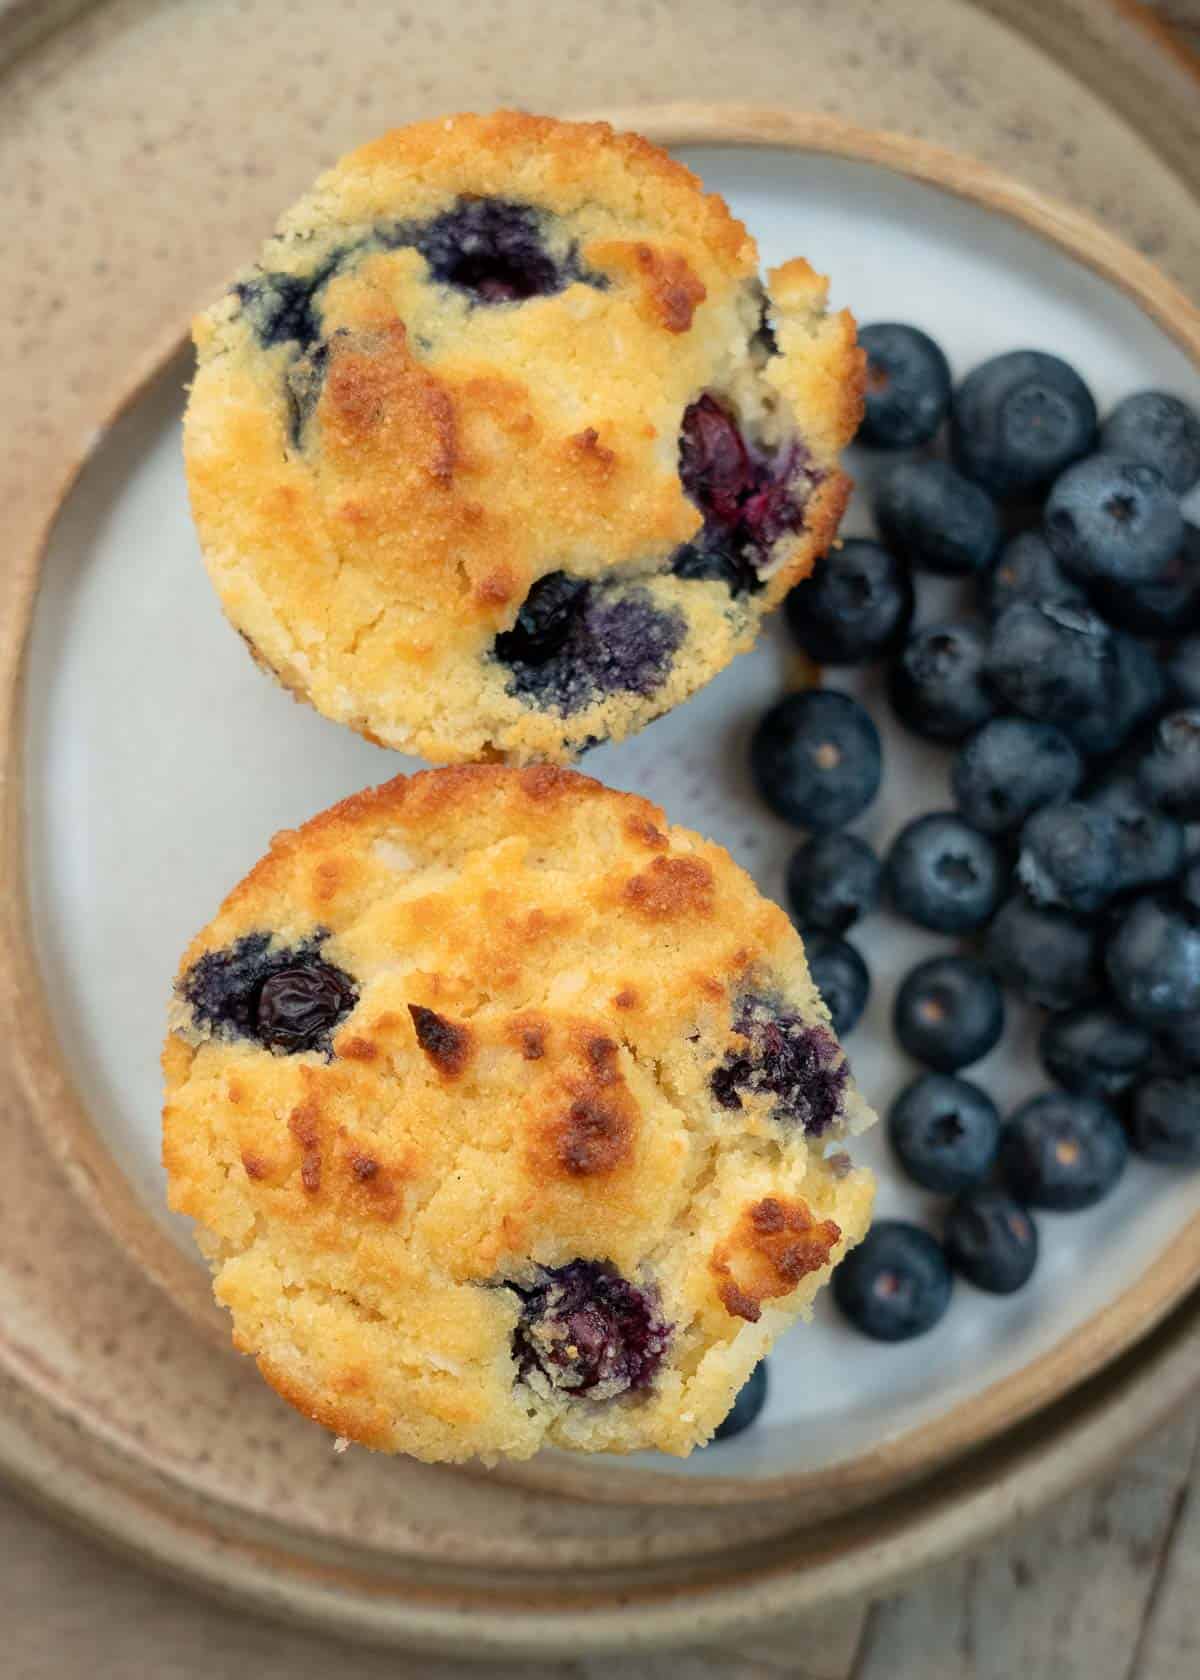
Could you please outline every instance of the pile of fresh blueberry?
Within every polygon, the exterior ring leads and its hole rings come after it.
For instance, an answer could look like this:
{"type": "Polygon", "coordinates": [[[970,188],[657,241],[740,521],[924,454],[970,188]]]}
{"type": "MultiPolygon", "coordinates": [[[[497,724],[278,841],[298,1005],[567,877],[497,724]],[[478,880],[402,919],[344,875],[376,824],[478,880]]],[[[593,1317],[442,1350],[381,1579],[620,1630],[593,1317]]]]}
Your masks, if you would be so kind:
{"type": "Polygon", "coordinates": [[[866,964],[846,932],[881,901],[923,928],[958,938],[960,948],[919,964],[900,984],[893,1015],[899,1045],[926,1070],[898,1096],[887,1119],[891,1150],[908,1177],[949,1201],[940,1238],[904,1220],[881,1220],[834,1274],[834,1296],[843,1313],[869,1336],[895,1342],[928,1330],[947,1311],[955,1271],[983,1290],[1007,1295],[1027,1282],[1038,1258],[1034,1211],[1090,1208],[1116,1186],[1131,1148],[1153,1162],[1200,1165],[1200,846],[1189,843],[1188,824],[1200,821],[1200,530],[1186,522],[1179,502],[1200,480],[1200,418],[1177,397],[1150,391],[1126,398],[1101,425],[1089,388],[1064,360],[1038,351],[1018,351],[986,361],[955,388],[942,350],[913,326],[879,323],[860,333],[870,363],[862,445],[904,455],[879,465],[872,492],[879,541],[846,539],[787,600],[787,621],[815,665],[848,668],[886,660],[889,703],[904,728],[951,751],[947,808],[915,816],[881,859],[848,825],[876,798],[883,770],[879,731],[856,698],[824,688],[787,695],[762,718],[752,744],[752,773],[773,812],[808,832],[788,867],[787,896],[839,1034],[849,1033],[864,1010],[871,982],[866,964]],[[1005,990],[1047,1011],[1039,1043],[1050,1088],[1003,1119],[990,1095],[960,1074],[995,1047],[1005,1031],[1005,990]],[[913,627],[918,573],[972,580],[973,610],[913,627]]]}

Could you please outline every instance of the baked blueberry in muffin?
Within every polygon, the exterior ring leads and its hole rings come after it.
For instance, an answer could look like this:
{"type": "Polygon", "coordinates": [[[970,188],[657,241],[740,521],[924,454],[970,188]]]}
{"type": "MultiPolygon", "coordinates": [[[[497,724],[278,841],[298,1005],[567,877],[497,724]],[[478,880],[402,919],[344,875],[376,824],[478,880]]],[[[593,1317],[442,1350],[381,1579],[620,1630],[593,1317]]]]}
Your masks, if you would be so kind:
{"type": "Polygon", "coordinates": [[[841,1140],[869,1123],[791,924],[719,847],[667,824],[656,807],[558,767],[461,766],[395,780],[280,836],[182,958],[165,1049],[164,1155],[173,1208],[193,1217],[239,1348],[255,1357],[267,1381],[304,1413],[354,1441],[431,1460],[530,1456],[543,1442],[581,1451],[690,1450],[711,1436],[776,1335],[801,1314],[870,1218],[871,1175],[850,1165],[841,1140]]]}
{"type": "Polygon", "coordinates": [[[753,641],[758,624],[831,543],[849,490],[837,458],[860,417],[863,369],[850,316],[826,313],[826,283],[798,258],[760,281],[754,240],[694,175],[643,140],[608,128],[505,113],[431,121],[396,131],[344,158],[284,217],[258,259],[194,325],[199,364],[184,428],[190,494],[206,562],[226,612],[265,666],[296,694],[379,742],[437,760],[567,760],[593,741],[624,736],[689,695],[753,641]]]}

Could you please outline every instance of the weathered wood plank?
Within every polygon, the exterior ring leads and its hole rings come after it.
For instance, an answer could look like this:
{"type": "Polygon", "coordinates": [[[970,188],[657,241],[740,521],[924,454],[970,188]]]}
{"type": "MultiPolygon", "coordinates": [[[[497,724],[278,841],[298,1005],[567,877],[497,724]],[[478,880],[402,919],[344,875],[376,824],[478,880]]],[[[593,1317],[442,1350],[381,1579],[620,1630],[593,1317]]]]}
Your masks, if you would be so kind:
{"type": "MultiPolygon", "coordinates": [[[[974,1557],[942,1571],[878,1607],[872,1616],[858,1680],[1061,1680],[1144,1680],[1133,1666],[1143,1640],[1146,1616],[1155,1603],[1156,1585],[1178,1523],[1179,1508],[1194,1459],[1197,1422],[1187,1418],[1140,1451],[1114,1480],[1071,1496],[1058,1507],[974,1557]]],[[[1183,1673],[1165,1669],[1157,1680],[1183,1680],[1183,1673]]],[[[1200,1543],[1195,1564],[1200,1580],[1200,1543]]]]}
{"type": "Polygon", "coordinates": [[[1193,1457],[1190,1479],[1179,1497],[1176,1525],[1129,1680],[1195,1680],[1200,1671],[1200,1454],[1193,1457]]]}

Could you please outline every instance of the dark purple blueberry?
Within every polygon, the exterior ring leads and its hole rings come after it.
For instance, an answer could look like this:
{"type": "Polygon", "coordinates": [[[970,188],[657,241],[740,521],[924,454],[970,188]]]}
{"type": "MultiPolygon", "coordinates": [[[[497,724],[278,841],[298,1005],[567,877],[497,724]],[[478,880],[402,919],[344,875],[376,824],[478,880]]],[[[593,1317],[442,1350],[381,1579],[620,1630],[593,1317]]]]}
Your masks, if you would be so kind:
{"type": "Polygon", "coordinates": [[[351,1011],[357,999],[357,991],[347,974],[314,957],[295,965],[275,972],[265,981],[260,991],[256,1014],[257,1035],[267,1047],[293,1053],[327,1046],[332,1029],[351,1011]]]}
{"type": "Polygon", "coordinates": [[[1000,908],[987,931],[984,947],[985,961],[1004,985],[1028,1000],[1054,1010],[1064,1010],[1089,999],[1097,990],[1097,940],[1094,928],[1062,911],[1035,906],[1022,894],[1015,894],[1000,908]]]}
{"type": "Polygon", "coordinates": [[[861,1243],[845,1256],[833,1273],[832,1292],[838,1308],[853,1325],[872,1339],[888,1342],[904,1341],[929,1331],[945,1315],[952,1293],[952,1276],[941,1246],[926,1230],[898,1219],[877,1220],[861,1243]]]}
{"type": "Polygon", "coordinates": [[[958,1196],[948,1211],[943,1237],[945,1252],[952,1267],[972,1284],[986,1292],[1005,1295],[1017,1292],[1029,1281],[1037,1262],[1039,1245],[1037,1229],[1028,1210],[1000,1189],[971,1187],[958,1196]]]}
{"type": "Polygon", "coordinates": [[[542,1270],[533,1285],[511,1285],[521,1298],[521,1315],[513,1335],[513,1352],[521,1378],[546,1381],[552,1389],[572,1396],[587,1395],[594,1400],[605,1400],[651,1386],[671,1338],[672,1328],[661,1316],[656,1290],[635,1285],[602,1261],[578,1259],[563,1266],[542,1270]]]}
{"type": "Polygon", "coordinates": [[[973,1083],[941,1073],[928,1073],[913,1081],[895,1100],[888,1115],[889,1140],[902,1168],[917,1185],[939,1194],[953,1193],[986,1180],[996,1156],[1000,1130],[1000,1115],[989,1095],[973,1083]]]}
{"type": "Polygon", "coordinates": [[[1105,808],[1115,820],[1118,868],[1116,892],[1120,894],[1162,884],[1175,876],[1183,860],[1185,845],[1184,829],[1178,821],[1154,808],[1131,777],[1119,775],[1103,783],[1088,796],[1089,802],[1105,808]]]}
{"type": "Polygon", "coordinates": [[[1156,1075],[1141,1086],[1135,1094],[1129,1121],[1129,1133],[1134,1150],[1148,1159],[1165,1164],[1200,1165],[1200,1073],[1156,1075]]]}
{"type": "Polygon", "coordinates": [[[1149,1063],[1153,1040],[1146,1028],[1106,1005],[1098,1004],[1051,1016],[1044,1025],[1039,1040],[1039,1055],[1049,1075],[1067,1090],[1108,1100],[1119,1097],[1136,1081],[1149,1063]]]}
{"type": "Polygon", "coordinates": [[[687,408],[682,421],[679,445],[679,472],[684,491],[704,516],[702,533],[678,551],[671,562],[674,574],[687,579],[714,579],[725,583],[735,595],[762,588],[761,573],[778,538],[803,528],[806,502],[820,475],[805,466],[805,453],[797,440],[769,453],[750,446],[733,412],[712,393],[705,393],[687,408]]]}
{"type": "Polygon", "coordinates": [[[1093,447],[1098,413],[1093,398],[1079,375],[1061,358],[1039,351],[1013,351],[989,359],[969,374],[956,391],[953,404],[952,447],[956,463],[967,476],[1000,497],[1026,496],[1041,489],[1093,447]]]}
{"type": "Polygon", "coordinates": [[[1000,1175],[1010,1190],[1023,1204],[1063,1212],[1078,1211],[1095,1205],[1113,1189],[1126,1167],[1128,1152],[1126,1137],[1116,1114],[1098,1098],[1064,1092],[1049,1092],[1030,1099],[1015,1112],[1002,1131],[998,1160],[1000,1175]]]}
{"type": "Polygon", "coordinates": [[[797,848],[788,865],[786,881],[787,898],[794,920],[802,932],[816,931],[841,934],[876,907],[879,897],[881,866],[870,844],[855,834],[840,830],[814,836],[797,848]]]}
{"type": "Polygon", "coordinates": [[[1127,584],[1155,582],[1164,575],[1183,540],[1183,521],[1177,500],[1154,468],[1104,453],[1077,462],[1056,481],[1048,498],[1043,518],[1047,541],[1066,572],[1088,585],[1107,580],[1127,584]]]}
{"type": "Polygon", "coordinates": [[[894,713],[907,728],[926,739],[943,742],[959,741],[986,722],[996,707],[984,681],[986,642],[976,626],[964,623],[945,623],[924,627],[912,633],[890,672],[889,693],[894,713]]]}
{"type": "Polygon", "coordinates": [[[1033,902],[1084,914],[1099,910],[1115,893],[1120,875],[1115,817],[1101,806],[1079,800],[1045,806],[1030,817],[1022,829],[1016,876],[1033,902]]]}
{"type": "Polygon", "coordinates": [[[865,709],[851,697],[839,692],[819,689],[788,695],[768,711],[757,727],[751,745],[751,768],[761,797],[777,815],[797,826],[818,832],[840,828],[858,816],[875,798],[883,775],[879,733],[865,709]]]}
{"type": "Polygon", "coordinates": [[[879,449],[911,448],[933,439],[948,409],[951,389],[950,368],[942,351],[933,339],[915,327],[897,323],[875,323],[859,328],[858,341],[867,357],[864,417],[858,435],[858,442],[879,449]]]}
{"type": "Polygon", "coordinates": [[[414,244],[426,260],[434,280],[468,293],[477,303],[497,305],[560,292],[574,279],[582,278],[573,249],[564,261],[555,258],[547,248],[544,215],[530,206],[494,198],[461,198],[450,208],[398,242],[414,244]]]}
{"type": "Polygon", "coordinates": [[[1084,761],[1068,737],[1058,727],[1025,718],[992,718],[962,745],[951,767],[951,781],[957,807],[971,826],[988,833],[999,834],[1019,829],[1030,815],[1053,802],[1069,798],[1083,781],[1084,761]]]}
{"type": "Polygon", "coordinates": [[[904,637],[913,608],[913,591],[910,577],[891,554],[877,543],[851,537],[819,559],[811,576],[788,593],[785,606],[788,623],[799,645],[819,664],[839,666],[867,663],[880,657],[904,637]]]}
{"type": "Polygon", "coordinates": [[[1164,896],[1139,898],[1123,913],[1109,939],[1105,955],[1108,978],[1118,1000],[1128,1014],[1153,1028],[1200,1012],[1200,915],[1164,896]]]}
{"type": "Polygon", "coordinates": [[[735,1398],[733,1405],[714,1433],[713,1441],[718,1442],[733,1438],[746,1430],[755,1422],[765,1406],[768,1390],[768,1367],[765,1358],[757,1364],[735,1398]]]}
{"type": "Polygon", "coordinates": [[[925,960],[910,971],[898,989],[894,1004],[893,1023],[896,1036],[903,1049],[914,1059],[944,1073],[952,1073],[985,1057],[1002,1038],[1005,1018],[1004,998],[993,975],[971,956],[945,955],[925,960]]]}
{"type": "Polygon", "coordinates": [[[582,609],[589,586],[586,581],[561,571],[546,574],[532,586],[511,629],[498,635],[495,640],[495,656],[509,665],[519,662],[535,665],[543,663],[563,648],[570,634],[574,618],[582,609]]]}
{"type": "Polygon", "coordinates": [[[806,954],[812,980],[830,1013],[834,1032],[841,1038],[851,1032],[864,1012],[870,992],[870,978],[867,966],[859,951],[847,940],[828,934],[817,934],[806,943],[806,954]]]}
{"type": "Polygon", "coordinates": [[[875,500],[875,515],[883,539],[913,567],[944,576],[965,576],[981,572],[990,565],[1000,545],[1001,530],[997,511],[988,494],[943,462],[935,460],[906,461],[891,468],[879,485],[875,500]]]}
{"type": "Polygon", "coordinates": [[[1097,605],[1110,622],[1133,634],[1174,639],[1200,624],[1200,527],[1185,523],[1182,543],[1159,577],[1152,582],[1123,585],[1109,582],[1097,585],[1093,592],[1097,605]]]}
{"type": "Polygon", "coordinates": [[[1131,395],[1118,404],[1104,424],[1101,433],[1101,448],[1106,452],[1153,467],[1161,474],[1168,488],[1177,496],[1184,496],[1200,479],[1200,416],[1178,397],[1158,391],[1146,391],[1131,395]]]}
{"type": "Polygon", "coordinates": [[[740,999],[731,1030],[747,1042],[728,1052],[709,1080],[715,1101],[726,1110],[741,1110],[743,1095],[770,1095],[772,1116],[784,1126],[796,1126],[809,1136],[822,1136],[840,1117],[848,1070],[832,1032],[785,1013],[768,998],[751,993],[740,999]]]}
{"type": "Polygon", "coordinates": [[[1159,721],[1154,730],[1150,746],[1138,768],[1137,779],[1143,792],[1155,807],[1184,822],[1200,820],[1200,706],[1169,713],[1159,721]]]}
{"type": "Polygon", "coordinates": [[[196,1023],[222,1038],[246,1038],[290,1054],[315,1049],[331,1055],[332,1032],[357,1004],[358,992],[352,977],[318,955],[328,932],[319,929],[308,942],[296,947],[273,946],[271,935],[264,933],[245,935],[231,947],[204,954],[181,980],[179,991],[192,1008],[196,1023]]]}
{"type": "Polygon", "coordinates": [[[649,697],[661,688],[686,629],[682,614],[658,607],[644,590],[589,585],[569,603],[560,594],[552,598],[548,626],[541,618],[539,601],[531,634],[515,628],[497,638],[497,653],[510,670],[509,691],[531,703],[567,715],[582,710],[601,696],[627,692],[649,697]],[[537,649],[537,658],[503,657],[499,645],[515,633],[537,649]],[[545,656],[538,638],[547,629],[552,640],[562,632],[561,615],[566,617],[566,633],[556,650],[545,656]]]}
{"type": "Polygon", "coordinates": [[[1188,706],[1200,706],[1200,634],[1192,634],[1180,640],[1169,655],[1166,666],[1166,674],[1171,695],[1177,704],[1188,706]]]}
{"type": "MultiPolygon", "coordinates": [[[[1049,601],[1017,601],[1006,609],[995,622],[986,664],[987,681],[1009,708],[1036,720],[1054,723],[1075,741],[1082,723],[1111,716],[1118,677],[1118,656],[1114,633],[1091,608],[1049,601]]],[[[1086,751],[1091,743],[1077,743],[1086,751]]]]}
{"type": "Polygon", "coordinates": [[[979,928],[989,920],[999,901],[1003,884],[1002,860],[994,842],[953,812],[932,812],[911,820],[895,837],[884,864],[884,886],[896,912],[931,930],[948,933],[966,932],[979,928]]]}
{"type": "Polygon", "coordinates": [[[1024,531],[1009,541],[1001,552],[996,564],[980,579],[980,602],[986,617],[994,619],[1016,600],[1053,599],[1086,604],[1085,590],[1064,573],[1041,532],[1024,531]]]}

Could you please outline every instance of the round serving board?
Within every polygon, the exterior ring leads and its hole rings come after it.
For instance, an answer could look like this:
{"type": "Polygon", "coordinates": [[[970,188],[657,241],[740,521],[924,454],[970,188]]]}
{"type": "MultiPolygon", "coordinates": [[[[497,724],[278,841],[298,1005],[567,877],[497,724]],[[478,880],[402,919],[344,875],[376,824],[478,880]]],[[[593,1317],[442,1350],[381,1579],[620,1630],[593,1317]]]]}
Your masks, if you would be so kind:
{"type": "MultiPolygon", "coordinates": [[[[46,456],[9,523],[13,562],[5,580],[6,706],[6,900],[0,983],[13,1033],[2,1078],[0,1456],[10,1471],[86,1521],[201,1581],[350,1632],[480,1648],[582,1649],[629,1639],[687,1638],[860,1590],[981,1534],[1115,1452],[1200,1375],[1200,1330],[1187,1291],[1200,1273],[1200,1182],[1136,1167],[1114,1199],[1088,1217],[1046,1221],[1047,1259],[1031,1292],[1001,1304],[963,1290],[948,1321],[914,1349],[880,1350],[851,1336],[826,1307],[775,1356],[773,1400],[758,1430],[689,1460],[577,1461],[555,1454],[487,1477],[332,1452],[326,1436],[287,1412],[232,1353],[187,1238],[165,1216],[157,1157],[157,1052],[165,994],[179,949],[270,836],[345,793],[408,766],[291,703],[253,670],[210,598],[187,518],[176,439],[187,357],[174,355],[182,311],[218,284],[201,226],[231,267],[291,190],[298,116],[236,106],[234,85],[204,92],[210,124],[238,115],[256,137],[236,181],[225,179],[232,149],[214,140],[217,181],[190,240],[160,256],[174,287],[137,316],[125,283],[142,286],[97,227],[85,308],[65,281],[59,308],[86,312],[95,341],[35,339],[30,358],[64,380],[50,447],[33,422],[15,438],[25,464],[46,456]],[[35,517],[55,481],[65,496],[44,550],[35,517]],[[115,343],[124,369],[84,386],[115,343]],[[65,483],[86,436],[93,449],[77,482],[65,483]],[[1092,1376],[1068,1408],[1060,1397],[1092,1376]]],[[[1182,294],[1142,255],[1025,186],[945,152],[818,116],[690,105],[622,112],[616,119],[671,142],[746,217],[769,263],[800,250],[835,275],[835,296],[865,318],[910,318],[938,333],[957,369],[1018,341],[1055,347],[1082,367],[1104,404],[1143,383],[1162,383],[1200,399],[1200,322],[1182,294]]],[[[673,818],[713,833],[776,895],[791,836],[755,805],[744,780],[744,740],[755,715],[791,680],[786,642],[777,632],[692,702],[633,742],[594,753],[588,772],[660,799],[673,818]]],[[[71,25],[32,55],[58,85],[59,129],[96,94],[61,56],[63,39],[113,66],[187,74],[187,42],[215,47],[210,13],[184,6],[168,41],[156,7],[114,5],[71,25]]],[[[881,1106],[906,1071],[887,1046],[893,983],[933,942],[882,918],[863,940],[878,981],[872,1012],[850,1042],[860,1082],[881,1106]]],[[[881,842],[915,804],[938,803],[946,760],[893,737],[885,795],[863,830],[881,842]]],[[[1166,227],[1173,267],[1187,274],[1196,201],[1154,153],[1129,216],[1166,227]]],[[[1001,1100],[1014,1101],[1038,1083],[1020,1033],[980,1071],[1001,1100]]],[[[356,137],[381,126],[378,92],[341,43],[323,65],[360,96],[356,137]]],[[[261,77],[274,7],[225,19],[261,77]]],[[[954,20],[979,49],[1007,37],[966,7],[913,8],[954,20]]],[[[884,1211],[922,1206],[893,1176],[878,1137],[861,1149],[882,1170],[884,1211]]],[[[1028,43],[1011,38],[1006,74],[1061,74],[1028,43]]],[[[43,187],[64,217],[84,184],[78,174],[43,187]]],[[[117,157],[98,163],[92,188],[116,195],[117,157]]],[[[10,369],[14,405],[46,400],[10,369]]],[[[27,129],[44,118],[22,69],[27,129]]],[[[443,91],[443,106],[484,103],[466,75],[461,99],[443,91]]],[[[337,149],[307,139],[307,163],[337,149]]]]}

